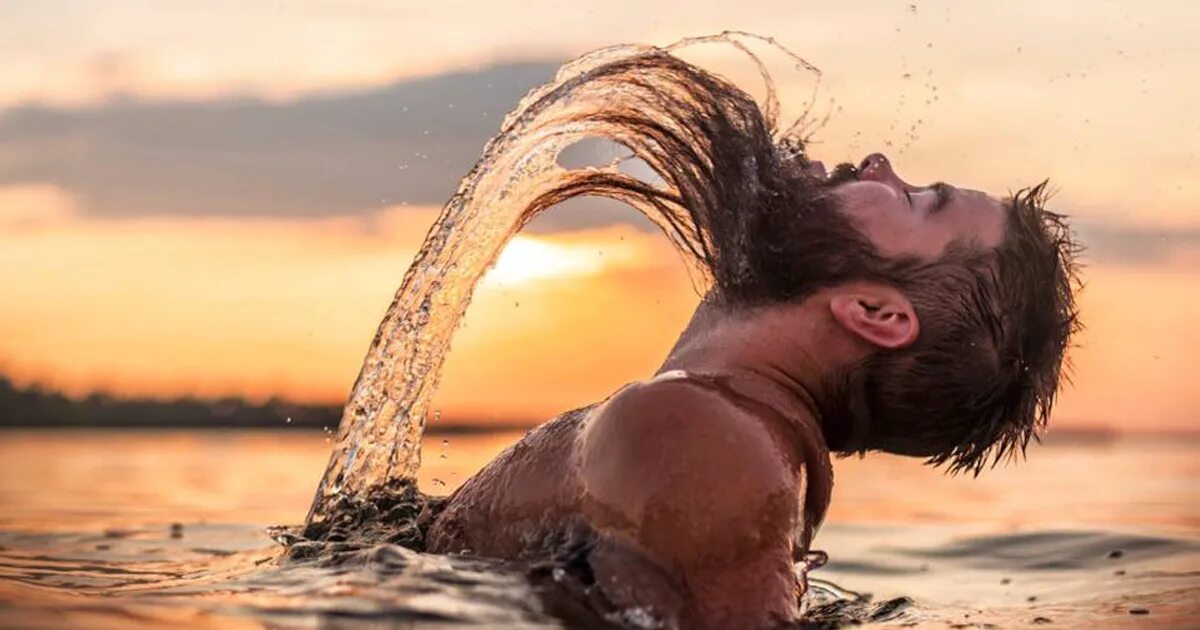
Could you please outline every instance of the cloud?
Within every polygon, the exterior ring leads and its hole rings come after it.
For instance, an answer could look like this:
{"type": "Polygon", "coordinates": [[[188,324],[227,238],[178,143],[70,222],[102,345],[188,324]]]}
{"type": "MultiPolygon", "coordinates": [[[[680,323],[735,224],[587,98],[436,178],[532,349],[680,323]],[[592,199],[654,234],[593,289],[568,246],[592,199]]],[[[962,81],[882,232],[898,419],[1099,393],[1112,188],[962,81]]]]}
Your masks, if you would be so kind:
{"type": "Polygon", "coordinates": [[[1200,226],[1178,226],[1172,227],[1109,222],[1079,221],[1076,228],[1080,241],[1087,247],[1085,257],[1090,264],[1152,265],[1167,263],[1177,256],[1200,252],[1200,226]]]}
{"type": "Polygon", "coordinates": [[[316,216],[361,213],[402,202],[416,205],[441,204],[452,194],[504,117],[529,89],[551,78],[559,64],[545,61],[499,65],[476,71],[447,73],[360,91],[314,94],[285,103],[239,97],[205,102],[121,100],[86,108],[23,106],[0,113],[0,185],[44,184],[59,187],[79,200],[81,212],[91,216],[120,217],[159,215],[188,216],[316,216]]]}
{"type": "MultiPolygon", "coordinates": [[[[24,106],[0,112],[0,187],[58,190],[71,199],[74,211],[86,217],[119,218],[158,216],[201,217],[365,217],[387,205],[439,206],[452,194],[504,117],[530,89],[550,79],[559,65],[554,61],[497,64],[483,69],[444,73],[363,90],[313,93],[285,102],[239,97],[205,101],[156,101],[125,98],[89,107],[24,106]]],[[[1127,223],[1078,221],[1079,231],[1093,263],[1158,264],[1178,254],[1200,251],[1200,226],[1165,228],[1127,223]]],[[[628,223],[650,230],[650,223],[631,209],[609,200],[573,200],[541,217],[527,228],[542,233],[628,223]]],[[[564,157],[568,167],[611,159],[612,147],[591,146],[564,157]]],[[[115,72],[126,61],[114,57],[99,65],[115,72]]]]}

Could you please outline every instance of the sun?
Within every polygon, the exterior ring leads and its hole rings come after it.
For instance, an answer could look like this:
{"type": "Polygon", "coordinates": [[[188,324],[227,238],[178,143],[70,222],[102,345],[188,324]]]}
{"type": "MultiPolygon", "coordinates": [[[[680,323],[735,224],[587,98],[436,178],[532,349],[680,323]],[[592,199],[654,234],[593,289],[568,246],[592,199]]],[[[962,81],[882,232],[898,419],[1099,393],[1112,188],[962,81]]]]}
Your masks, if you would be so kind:
{"type": "Polygon", "coordinates": [[[555,278],[595,276],[603,272],[609,262],[604,257],[601,243],[587,244],[555,242],[547,239],[525,236],[517,236],[509,243],[485,278],[485,282],[502,285],[519,284],[555,278]]]}

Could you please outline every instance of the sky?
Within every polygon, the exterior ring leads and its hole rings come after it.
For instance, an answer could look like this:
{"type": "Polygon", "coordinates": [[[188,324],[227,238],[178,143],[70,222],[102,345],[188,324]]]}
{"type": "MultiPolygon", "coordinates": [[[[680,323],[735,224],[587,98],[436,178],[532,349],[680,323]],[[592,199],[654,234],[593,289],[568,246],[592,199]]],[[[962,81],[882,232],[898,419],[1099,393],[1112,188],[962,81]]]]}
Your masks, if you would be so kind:
{"type": "MultiPolygon", "coordinates": [[[[770,36],[821,69],[820,81],[767,51],[786,119],[811,107],[821,126],[811,152],[828,163],[884,150],[910,182],[944,180],[1001,194],[1050,178],[1054,209],[1069,214],[1087,248],[1082,310],[1087,329],[1073,353],[1073,385],[1061,397],[1056,426],[1180,430],[1197,428],[1200,339],[1194,324],[1200,301],[1200,98],[1200,45],[1193,36],[1200,6],[1189,2],[797,2],[681,3],[439,2],[173,3],[9,0],[0,4],[0,358],[0,373],[77,393],[99,390],[126,395],[280,396],[319,403],[344,400],[380,317],[439,208],[520,97],[577,54],[615,43],[660,43],[734,28],[770,36]]],[[[482,423],[535,420],[603,397],[622,383],[653,373],[698,299],[672,248],[629,211],[587,203],[550,211],[514,240],[478,293],[452,351],[435,407],[482,423]]],[[[687,58],[727,75],[756,96],[763,93],[753,68],[728,51],[705,46],[687,58]]]]}

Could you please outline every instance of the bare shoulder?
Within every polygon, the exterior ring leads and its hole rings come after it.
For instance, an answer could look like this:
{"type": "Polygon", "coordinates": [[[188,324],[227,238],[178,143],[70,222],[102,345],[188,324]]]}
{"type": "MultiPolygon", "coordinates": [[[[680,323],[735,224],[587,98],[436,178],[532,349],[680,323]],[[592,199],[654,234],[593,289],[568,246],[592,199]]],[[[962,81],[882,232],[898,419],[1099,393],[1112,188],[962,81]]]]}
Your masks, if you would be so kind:
{"type": "Polygon", "coordinates": [[[800,461],[773,419],[732,393],[701,379],[668,377],[631,385],[594,410],[582,428],[576,445],[584,515],[599,536],[591,560],[598,582],[609,598],[623,606],[651,606],[660,614],[678,619],[681,627],[760,627],[794,618],[799,587],[792,566],[794,533],[800,521],[804,480],[800,461]]]}
{"type": "MultiPolygon", "coordinates": [[[[789,535],[795,524],[803,481],[795,452],[773,421],[707,380],[669,373],[649,381],[632,384],[595,409],[582,428],[576,449],[589,519],[600,528],[637,538],[656,536],[655,522],[666,526],[674,513],[700,526],[689,532],[658,531],[685,545],[700,544],[714,550],[734,551],[766,542],[762,536],[789,535]],[[752,524],[757,535],[749,536],[739,528],[752,524]]],[[[646,545],[657,548],[668,541],[642,540],[646,545]]]]}
{"type": "MultiPolygon", "coordinates": [[[[793,449],[784,444],[779,424],[775,419],[764,415],[759,407],[748,405],[728,389],[708,379],[691,376],[681,372],[668,372],[654,379],[630,384],[594,410],[582,427],[581,438],[590,445],[588,451],[592,457],[608,458],[621,455],[604,451],[609,448],[619,448],[628,455],[632,446],[635,452],[647,447],[671,446],[670,451],[682,457],[680,461],[705,457],[712,463],[726,461],[747,464],[756,463],[793,469],[796,463],[793,449]]],[[[665,452],[659,452],[660,457],[648,460],[669,463],[665,452]]]]}

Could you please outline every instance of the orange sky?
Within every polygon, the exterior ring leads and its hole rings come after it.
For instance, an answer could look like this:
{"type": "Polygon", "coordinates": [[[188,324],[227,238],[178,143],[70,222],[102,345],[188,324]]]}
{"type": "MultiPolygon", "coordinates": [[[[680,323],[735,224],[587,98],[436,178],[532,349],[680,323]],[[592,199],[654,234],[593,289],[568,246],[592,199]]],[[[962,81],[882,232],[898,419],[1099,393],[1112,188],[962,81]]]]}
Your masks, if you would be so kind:
{"type": "MultiPolygon", "coordinates": [[[[354,219],[153,219],[102,221],[78,218],[60,192],[28,188],[0,197],[9,214],[0,218],[6,240],[0,254],[0,291],[7,301],[0,313],[0,351],[6,372],[79,392],[97,388],[123,393],[283,396],[308,401],[339,401],[347,393],[377,322],[434,211],[395,208],[381,211],[370,234],[354,219]],[[22,205],[58,209],[24,221],[14,209],[22,205]]],[[[602,397],[622,383],[652,373],[697,300],[681,263],[664,239],[623,225],[547,236],[522,236],[510,246],[479,292],[457,337],[437,405],[448,416],[468,416],[499,421],[541,417],[602,397]]],[[[1075,353],[1075,383],[1064,395],[1058,416],[1061,425],[1170,429],[1193,428],[1200,391],[1190,385],[1200,366],[1191,326],[1200,307],[1200,282],[1195,257],[1180,257],[1157,267],[1104,265],[1089,267],[1082,307],[1088,326],[1075,353]]]]}
{"type": "MultiPolygon", "coordinates": [[[[1200,51],[1194,37],[1200,4],[1187,2],[986,3],[865,1],[811,6],[779,1],[647,6],[623,0],[588,9],[547,1],[472,4],[470,21],[457,3],[309,3],[286,12],[222,0],[171,12],[151,11],[135,2],[96,6],[70,0],[0,8],[0,112],[34,102],[85,110],[111,102],[182,99],[205,103],[244,95],[280,100],[514,59],[564,59],[599,45],[634,41],[660,43],[734,27],[772,35],[825,70],[817,108],[832,114],[812,149],[826,160],[855,159],[877,148],[892,153],[903,175],[914,182],[944,179],[1002,193],[1050,177],[1058,189],[1055,204],[1097,235],[1098,225],[1117,234],[1092,248],[1082,306],[1088,328],[1075,354],[1075,386],[1064,394],[1057,420],[1061,425],[1170,429],[1196,428],[1200,338],[1193,325],[1200,308],[1200,83],[1200,51]]],[[[349,390],[375,326],[437,209],[387,204],[361,215],[251,217],[232,215],[203,218],[138,207],[133,218],[99,218],[73,190],[35,178],[0,183],[0,372],[82,393],[97,388],[124,394],[280,395],[310,401],[340,401],[349,390]]],[[[520,236],[479,293],[459,334],[437,403],[447,414],[499,419],[542,417],[595,399],[654,369],[698,298],[664,240],[624,225],[520,236]]],[[[812,90],[811,77],[773,61],[786,114],[798,112],[812,90]]],[[[694,55],[756,90],[747,67],[700,50],[694,55]]],[[[19,160],[0,143],[0,176],[19,160]]]]}

